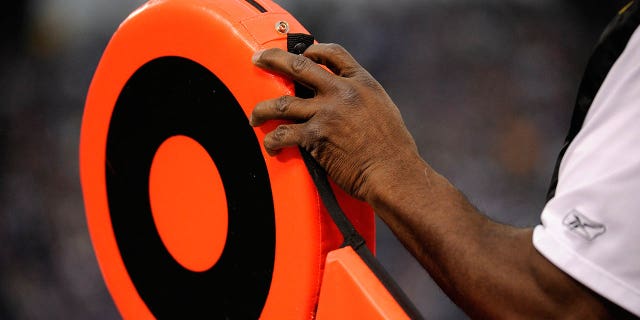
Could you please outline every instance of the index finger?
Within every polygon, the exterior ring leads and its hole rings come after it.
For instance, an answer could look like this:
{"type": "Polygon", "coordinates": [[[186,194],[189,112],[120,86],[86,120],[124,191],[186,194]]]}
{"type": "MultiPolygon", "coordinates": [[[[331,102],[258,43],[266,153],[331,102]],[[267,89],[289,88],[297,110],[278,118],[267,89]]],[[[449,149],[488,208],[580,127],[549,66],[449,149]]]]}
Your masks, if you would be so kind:
{"type": "Polygon", "coordinates": [[[326,91],[331,88],[334,84],[336,76],[308,58],[303,55],[298,55],[290,53],[278,48],[273,48],[262,51],[259,51],[254,54],[252,60],[255,65],[263,69],[282,75],[313,89],[317,91],[326,91]]]}

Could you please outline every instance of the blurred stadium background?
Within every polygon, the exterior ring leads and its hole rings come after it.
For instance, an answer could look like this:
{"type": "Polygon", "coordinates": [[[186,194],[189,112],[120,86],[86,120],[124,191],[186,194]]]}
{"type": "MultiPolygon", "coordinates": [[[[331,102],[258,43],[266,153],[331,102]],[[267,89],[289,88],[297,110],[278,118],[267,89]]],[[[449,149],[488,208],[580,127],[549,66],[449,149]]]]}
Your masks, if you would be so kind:
{"type": "MultiPolygon", "coordinates": [[[[556,156],[565,134],[582,70],[603,27],[625,1],[477,0],[275,0],[303,23],[320,41],[341,43],[381,82],[398,105],[425,158],[456,185],[485,213],[497,220],[521,226],[537,225],[556,156]]],[[[106,0],[34,0],[5,2],[0,17],[0,319],[116,319],[120,318],[102,281],[87,232],[78,174],[78,140],[85,95],[102,52],[119,22],[144,1],[106,0]]],[[[378,222],[378,258],[428,319],[463,319],[467,318],[441,291],[383,224],[378,222]]]]}

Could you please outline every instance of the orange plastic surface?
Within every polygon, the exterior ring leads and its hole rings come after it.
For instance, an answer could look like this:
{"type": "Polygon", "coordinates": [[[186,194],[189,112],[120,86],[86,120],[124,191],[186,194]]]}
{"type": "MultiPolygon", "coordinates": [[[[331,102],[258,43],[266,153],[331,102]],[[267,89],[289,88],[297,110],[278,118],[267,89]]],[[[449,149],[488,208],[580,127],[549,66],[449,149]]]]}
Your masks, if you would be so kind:
{"type": "Polygon", "coordinates": [[[158,149],[152,163],[149,180],[149,195],[153,218],[164,245],[175,259],[185,268],[198,272],[211,268],[221,256],[226,242],[228,225],[227,204],[223,184],[215,164],[205,149],[196,141],[181,134],[165,140],[158,149]],[[210,214],[212,211],[219,214],[210,214]]]}
{"type": "MultiPolygon", "coordinates": [[[[80,174],[87,219],[91,238],[103,277],[121,315],[127,319],[154,319],[129,278],[117,245],[111,223],[106,188],[105,166],[107,134],[114,105],[124,85],[134,72],[149,61],[166,56],[186,57],[207,68],[225,83],[248,116],[259,101],[293,93],[292,82],[260,70],[251,64],[251,56],[259,49],[275,47],[286,49],[286,35],[278,33],[273,26],[279,21],[286,20],[293,33],[309,33],[294,17],[273,2],[264,0],[257,1],[268,11],[262,14],[244,0],[151,0],[134,12],[119,26],[103,53],[87,95],[80,136],[80,174]]],[[[267,165],[273,194],[276,228],[276,242],[274,268],[271,285],[261,319],[312,319],[315,313],[325,258],[328,252],[339,247],[342,237],[326,212],[297,149],[290,148],[273,158],[262,150],[267,165]]],[[[190,165],[215,181],[218,173],[196,146],[176,137],[177,145],[161,147],[150,176],[150,197],[164,200],[151,200],[154,205],[154,219],[163,242],[176,260],[189,269],[203,270],[217,261],[217,252],[202,255],[202,246],[218,247],[223,245],[220,234],[227,231],[211,225],[224,225],[225,208],[216,182],[209,186],[200,186],[195,171],[175,174],[170,167],[183,168],[190,165]],[[180,221],[170,216],[178,201],[166,200],[165,192],[177,192],[166,185],[175,183],[193,192],[181,195],[190,202],[188,210],[195,221],[180,221]],[[174,163],[161,154],[165,151],[169,154],[188,152],[193,154],[191,159],[184,159],[174,163]],[[218,217],[205,217],[201,215],[202,207],[217,210],[218,217]],[[219,234],[215,236],[206,235],[206,230],[219,234]]],[[[365,204],[350,197],[338,188],[333,188],[340,204],[373,251],[375,243],[375,223],[372,210],[365,204]]],[[[259,140],[274,127],[274,123],[254,130],[259,140]]]]}
{"type": "Polygon", "coordinates": [[[330,252],[327,256],[317,313],[317,320],[341,320],[364,319],[373,320],[377,319],[392,320],[410,319],[406,313],[375,275],[351,247],[347,246],[330,252]]]}

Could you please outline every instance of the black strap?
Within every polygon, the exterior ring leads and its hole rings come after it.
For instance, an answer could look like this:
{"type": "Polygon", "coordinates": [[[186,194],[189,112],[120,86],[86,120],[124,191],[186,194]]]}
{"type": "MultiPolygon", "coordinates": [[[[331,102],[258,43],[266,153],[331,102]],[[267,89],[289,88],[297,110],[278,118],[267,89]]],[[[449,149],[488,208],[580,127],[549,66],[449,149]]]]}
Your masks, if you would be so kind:
{"type": "Polygon", "coordinates": [[[355,250],[356,250],[365,245],[365,241],[348,219],[339,205],[332,190],[325,171],[310,154],[307,150],[300,148],[301,155],[314,182],[323,203],[332,219],[342,234],[344,239],[341,247],[350,246],[355,250]]]}
{"type": "Polygon", "coordinates": [[[603,32],[598,43],[595,48],[593,53],[589,60],[579,87],[574,109],[568,134],[557,159],[551,183],[547,195],[547,201],[554,198],[558,180],[559,168],[563,157],[571,143],[581,129],[585,118],[590,107],[597,93],[613,65],[625,48],[631,36],[640,23],[640,6],[638,2],[634,2],[627,9],[616,16],[609,24],[603,32]]]}
{"type": "Polygon", "coordinates": [[[258,10],[260,13],[264,13],[268,11],[264,8],[264,7],[254,0],[244,0],[258,10]]]}
{"type": "MultiPolygon", "coordinates": [[[[319,193],[320,197],[332,219],[342,234],[344,239],[341,247],[351,246],[354,250],[381,282],[402,308],[411,319],[423,319],[423,317],[407,296],[379,262],[368,248],[364,239],[358,232],[342,210],[334,194],[328,179],[326,172],[307,150],[303,148],[299,148],[303,159],[319,193]]],[[[302,54],[314,41],[314,37],[308,34],[290,33],[287,38],[287,51],[297,54],[302,54]]],[[[312,90],[298,83],[294,83],[296,96],[303,98],[311,98],[315,95],[312,90]]]]}

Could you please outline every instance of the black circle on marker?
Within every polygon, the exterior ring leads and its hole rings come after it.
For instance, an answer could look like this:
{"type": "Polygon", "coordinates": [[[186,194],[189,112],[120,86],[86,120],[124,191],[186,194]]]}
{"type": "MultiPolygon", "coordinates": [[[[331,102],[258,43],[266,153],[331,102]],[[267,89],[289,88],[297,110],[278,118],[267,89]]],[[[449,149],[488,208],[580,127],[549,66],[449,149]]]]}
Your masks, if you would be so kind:
{"type": "Polygon", "coordinates": [[[242,109],[227,87],[210,71],[194,61],[181,57],[161,57],[146,63],[132,75],[121,92],[114,108],[107,137],[106,177],[109,211],[117,244],[128,274],[140,296],[154,316],[159,319],[258,319],[263,309],[271,283],[275,253],[275,219],[272,194],[267,169],[257,138],[242,109]],[[200,143],[215,162],[225,190],[228,209],[228,231],[224,250],[216,264],[205,272],[195,272],[182,267],[171,255],[163,244],[154,223],[149,200],[149,177],[152,160],[162,142],[175,135],[185,135],[200,143]]]}

